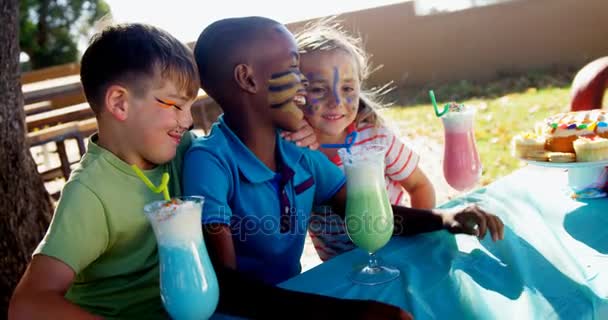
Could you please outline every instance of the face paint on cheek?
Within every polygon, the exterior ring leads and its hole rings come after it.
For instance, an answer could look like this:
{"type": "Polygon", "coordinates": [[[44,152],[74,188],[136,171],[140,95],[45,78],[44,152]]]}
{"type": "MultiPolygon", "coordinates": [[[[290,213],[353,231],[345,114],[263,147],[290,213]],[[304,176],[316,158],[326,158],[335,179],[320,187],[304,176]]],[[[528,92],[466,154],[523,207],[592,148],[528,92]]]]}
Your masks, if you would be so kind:
{"type": "Polygon", "coordinates": [[[333,83],[332,92],[335,98],[336,104],[339,105],[340,103],[340,97],[338,89],[339,79],[340,81],[339,72],[339,71],[337,67],[334,67],[333,70],[334,75],[333,73],[334,78],[333,79],[333,83]]]}
{"type": "Polygon", "coordinates": [[[270,107],[274,109],[279,109],[283,112],[290,114],[290,117],[303,118],[303,113],[297,105],[294,97],[298,95],[305,96],[305,91],[301,83],[301,77],[296,72],[290,71],[285,72],[272,75],[268,83],[268,98],[270,107]]]}
{"type": "Polygon", "coordinates": [[[273,74],[268,83],[268,93],[269,105],[273,108],[281,108],[291,102],[293,98],[297,93],[302,91],[302,86],[300,83],[300,78],[293,72],[289,71],[283,73],[273,74]]]}
{"type": "Polygon", "coordinates": [[[349,108],[353,111],[357,111],[358,107],[357,100],[355,100],[354,94],[349,94],[345,99],[347,106],[347,108],[349,108]]]}
{"type": "MultiPolygon", "coordinates": [[[[354,80],[358,77],[354,75],[352,67],[347,66],[342,69],[338,71],[338,69],[334,68],[335,72],[342,76],[343,80],[348,81],[348,86],[353,88],[358,87],[358,83],[354,80]]],[[[358,98],[356,90],[351,90],[342,97],[346,105],[345,107],[355,112],[358,108],[358,98]]]]}
{"type": "Polygon", "coordinates": [[[315,98],[311,98],[313,99],[310,99],[310,103],[306,105],[305,111],[306,109],[306,115],[310,116],[314,116],[314,115],[319,109],[319,100],[315,98]]]}

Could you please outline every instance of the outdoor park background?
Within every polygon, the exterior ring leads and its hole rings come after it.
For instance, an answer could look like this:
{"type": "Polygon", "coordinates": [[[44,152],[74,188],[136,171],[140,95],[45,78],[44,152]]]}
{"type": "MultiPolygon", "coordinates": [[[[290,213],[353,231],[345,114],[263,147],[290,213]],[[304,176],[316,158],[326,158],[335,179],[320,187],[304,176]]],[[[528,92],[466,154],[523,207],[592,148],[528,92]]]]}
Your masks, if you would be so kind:
{"type": "MultiPolygon", "coordinates": [[[[510,155],[510,139],[519,132],[531,128],[534,123],[551,114],[568,110],[570,84],[577,70],[589,61],[608,54],[608,18],[608,0],[449,0],[375,1],[341,4],[311,0],[301,6],[284,5],[283,11],[275,1],[244,2],[230,1],[217,9],[194,7],[195,1],[176,1],[169,7],[165,2],[117,1],[105,0],[116,22],[144,22],[154,24],[174,34],[184,42],[192,43],[206,24],[223,17],[249,15],[265,15],[287,24],[293,32],[301,28],[307,19],[336,14],[348,29],[361,34],[375,66],[383,66],[373,74],[368,84],[375,87],[391,82],[393,89],[384,100],[392,105],[381,112],[395,129],[422,155],[421,165],[434,183],[440,204],[456,194],[443,180],[441,165],[443,130],[428,101],[428,90],[433,88],[440,102],[457,101],[477,107],[476,136],[484,168],[480,185],[486,185],[524,165],[510,155]],[[310,8],[323,8],[316,11],[310,8]]],[[[59,161],[52,144],[31,148],[40,172],[57,165],[59,161]]],[[[196,111],[198,127],[206,129],[220,111],[213,103],[207,103],[196,111]]],[[[303,260],[304,270],[319,262],[313,248],[308,244],[303,260]]],[[[86,37],[97,28],[83,23],[82,36],[77,37],[76,50],[86,47],[86,37]]],[[[65,181],[61,178],[45,183],[51,193],[59,190],[65,181]]],[[[74,141],[67,141],[69,157],[74,161],[80,156],[74,141]]],[[[33,64],[23,56],[23,69],[28,70],[33,64]]]]}

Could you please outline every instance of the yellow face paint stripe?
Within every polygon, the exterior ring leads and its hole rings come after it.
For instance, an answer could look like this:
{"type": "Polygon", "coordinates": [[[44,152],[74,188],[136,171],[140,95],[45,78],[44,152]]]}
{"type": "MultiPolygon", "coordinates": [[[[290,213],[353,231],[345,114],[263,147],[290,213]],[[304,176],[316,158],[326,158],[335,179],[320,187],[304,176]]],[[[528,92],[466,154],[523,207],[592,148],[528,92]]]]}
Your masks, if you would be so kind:
{"type": "Polygon", "coordinates": [[[276,74],[272,76],[268,83],[269,85],[269,103],[272,108],[280,108],[291,102],[293,98],[297,93],[302,92],[302,85],[300,82],[300,77],[295,72],[289,71],[288,72],[276,74]]]}
{"type": "Polygon", "coordinates": [[[269,96],[269,101],[270,105],[274,108],[279,107],[284,104],[290,101],[298,93],[298,89],[297,87],[293,87],[293,88],[280,92],[274,93],[270,93],[269,96]]]}

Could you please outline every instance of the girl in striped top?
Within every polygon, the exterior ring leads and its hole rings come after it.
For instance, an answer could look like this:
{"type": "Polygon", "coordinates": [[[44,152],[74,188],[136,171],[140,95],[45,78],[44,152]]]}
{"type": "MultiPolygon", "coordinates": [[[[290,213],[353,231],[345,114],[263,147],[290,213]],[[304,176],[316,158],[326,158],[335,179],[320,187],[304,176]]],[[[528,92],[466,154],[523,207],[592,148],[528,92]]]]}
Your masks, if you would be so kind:
{"type": "MultiPolygon", "coordinates": [[[[301,55],[301,70],[308,80],[308,101],[304,111],[306,119],[314,129],[320,144],[343,143],[350,132],[357,131],[356,145],[372,143],[385,145],[387,149],[385,159],[385,177],[388,196],[392,204],[400,204],[408,195],[413,208],[433,208],[435,204],[435,192],[430,181],[418,166],[419,156],[409,148],[392,132],[384,126],[379,116],[374,110],[380,105],[374,101],[375,96],[370,92],[362,90],[362,83],[367,79],[370,72],[367,55],[362,48],[360,39],[350,36],[337,25],[330,25],[330,19],[309,27],[296,36],[301,55]]],[[[320,257],[324,261],[355,247],[346,234],[344,221],[327,207],[316,208],[312,215],[309,230],[313,243],[320,257]]],[[[321,149],[322,152],[338,166],[343,168],[336,149],[321,149]]]]}

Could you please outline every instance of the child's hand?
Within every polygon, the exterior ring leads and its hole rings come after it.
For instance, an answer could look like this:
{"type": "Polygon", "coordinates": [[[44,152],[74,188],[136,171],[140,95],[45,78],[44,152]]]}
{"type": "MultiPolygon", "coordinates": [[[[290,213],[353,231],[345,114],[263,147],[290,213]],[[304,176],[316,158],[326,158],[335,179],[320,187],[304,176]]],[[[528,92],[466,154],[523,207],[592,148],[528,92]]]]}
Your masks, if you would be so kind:
{"type": "Polygon", "coordinates": [[[306,120],[302,120],[300,127],[296,132],[291,132],[285,131],[281,133],[282,137],[286,140],[295,142],[297,146],[303,147],[307,147],[311,149],[311,150],[315,150],[319,148],[319,144],[313,128],[309,124],[306,120]]]}
{"type": "Polygon", "coordinates": [[[493,241],[504,239],[504,223],[496,216],[486,212],[474,204],[456,212],[446,212],[442,213],[443,225],[445,229],[452,233],[463,233],[473,235],[475,235],[481,240],[485,235],[489,229],[493,241]]]}

